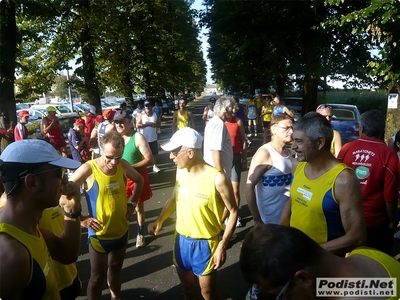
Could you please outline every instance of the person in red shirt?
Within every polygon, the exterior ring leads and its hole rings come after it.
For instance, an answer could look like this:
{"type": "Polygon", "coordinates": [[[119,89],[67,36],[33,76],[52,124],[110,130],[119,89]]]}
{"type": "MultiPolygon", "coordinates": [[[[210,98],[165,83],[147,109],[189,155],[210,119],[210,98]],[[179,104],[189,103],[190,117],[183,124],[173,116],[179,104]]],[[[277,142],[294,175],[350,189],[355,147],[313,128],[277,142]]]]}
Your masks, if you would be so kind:
{"type": "Polygon", "coordinates": [[[86,114],[84,119],[85,121],[85,126],[84,131],[85,135],[87,138],[87,145],[89,149],[90,147],[90,143],[89,143],[91,135],[92,130],[95,128],[96,120],[96,109],[94,105],[88,105],[88,106],[85,112],[86,114]]]}
{"type": "Polygon", "coordinates": [[[42,119],[42,133],[51,139],[51,142],[55,149],[64,157],[68,156],[66,148],[66,144],[58,117],[56,115],[56,108],[53,106],[49,106],[46,108],[48,115],[42,119]]]}
{"type": "Polygon", "coordinates": [[[373,109],[362,114],[360,118],[360,130],[359,128],[360,139],[348,143],[344,145],[339,153],[337,158],[342,162],[354,169],[356,175],[359,179],[362,191],[363,204],[367,227],[367,246],[375,248],[391,255],[393,246],[393,234],[397,224],[395,222],[398,198],[398,186],[399,174],[398,170],[399,160],[395,151],[387,146],[384,141],[380,139],[383,136],[385,128],[385,117],[379,110],[373,109]]]}
{"type": "MultiPolygon", "coordinates": [[[[231,175],[230,179],[231,179],[236,205],[237,203],[238,209],[240,206],[240,188],[241,172],[247,169],[247,151],[246,136],[245,132],[244,125],[240,119],[235,117],[233,110],[235,102],[233,97],[230,102],[230,107],[225,112],[225,125],[228,130],[231,139],[233,154],[233,163],[231,175]]],[[[239,215],[238,217],[236,227],[242,227],[241,219],[239,215]]],[[[223,220],[227,221],[228,213],[226,209],[223,215],[223,220]]]]}
{"type": "Polygon", "coordinates": [[[25,125],[28,123],[29,117],[29,112],[25,110],[21,110],[18,114],[19,119],[19,123],[15,126],[14,131],[14,137],[15,141],[23,140],[28,138],[28,131],[25,125]]]}

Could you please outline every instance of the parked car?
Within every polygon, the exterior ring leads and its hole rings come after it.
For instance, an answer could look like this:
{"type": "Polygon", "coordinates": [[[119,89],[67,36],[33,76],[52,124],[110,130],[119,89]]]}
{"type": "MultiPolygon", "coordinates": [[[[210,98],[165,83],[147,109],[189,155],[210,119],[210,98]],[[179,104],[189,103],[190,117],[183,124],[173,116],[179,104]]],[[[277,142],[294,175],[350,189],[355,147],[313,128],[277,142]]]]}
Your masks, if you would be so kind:
{"type": "Polygon", "coordinates": [[[16,106],[16,110],[25,110],[29,109],[30,105],[29,107],[29,104],[25,103],[17,103],[16,106]]]}
{"type": "Polygon", "coordinates": [[[81,118],[81,116],[76,112],[72,112],[74,113],[66,113],[62,115],[58,116],[58,118],[60,122],[60,126],[64,135],[64,137],[67,141],[68,140],[67,135],[70,128],[72,128],[77,118],[81,118]]]}
{"type": "Polygon", "coordinates": [[[56,115],[59,116],[66,113],[71,113],[71,111],[68,106],[61,104],[55,104],[51,103],[49,104],[39,104],[31,106],[30,109],[39,110],[46,112],[46,108],[49,106],[54,106],[56,109],[57,110],[56,115]]]}
{"type": "Polygon", "coordinates": [[[170,101],[172,100],[161,99],[162,107],[162,114],[171,114],[174,109],[174,102],[170,101]]]}
{"type": "Polygon", "coordinates": [[[251,100],[252,96],[251,94],[246,93],[242,93],[239,97],[239,103],[243,105],[245,105],[251,100]]]}
{"type": "MultiPolygon", "coordinates": [[[[126,111],[128,115],[132,115],[133,112],[135,108],[133,106],[127,105],[126,107],[126,111]]],[[[103,113],[105,109],[120,110],[120,105],[117,105],[113,106],[103,107],[103,113]]]]}
{"type": "Polygon", "coordinates": [[[194,96],[193,96],[190,94],[185,94],[181,96],[185,98],[187,102],[193,101],[194,100],[194,96]]]}
{"type": "MultiPolygon", "coordinates": [[[[42,108],[37,108],[39,109],[27,109],[27,110],[29,113],[29,119],[27,124],[29,124],[33,123],[37,121],[41,122],[42,119],[46,116],[47,116],[47,113],[46,109],[42,108]]],[[[18,120],[18,113],[22,110],[18,110],[16,111],[17,117],[18,120]]]]}
{"type": "Polygon", "coordinates": [[[299,97],[287,97],[283,98],[283,103],[289,110],[293,112],[295,121],[296,121],[301,118],[302,114],[303,100],[303,98],[299,97]]]}
{"type": "Polygon", "coordinates": [[[359,123],[360,113],[356,105],[340,104],[321,104],[326,105],[331,107],[332,111],[332,119],[331,124],[334,129],[338,131],[341,135],[342,141],[342,145],[348,142],[359,138],[359,123]]]}

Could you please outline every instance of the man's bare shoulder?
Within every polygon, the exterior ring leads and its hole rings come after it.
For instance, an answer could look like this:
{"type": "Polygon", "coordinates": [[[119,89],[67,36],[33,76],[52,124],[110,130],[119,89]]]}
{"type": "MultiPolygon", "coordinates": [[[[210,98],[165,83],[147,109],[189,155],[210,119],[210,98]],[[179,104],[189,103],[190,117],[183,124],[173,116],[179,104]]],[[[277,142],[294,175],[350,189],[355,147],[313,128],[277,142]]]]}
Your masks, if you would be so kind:
{"type": "Polygon", "coordinates": [[[362,200],[360,183],[353,170],[349,168],[346,168],[337,176],[334,187],[335,191],[336,199],[340,202],[348,200],[354,201],[357,199],[362,200]]]}
{"type": "Polygon", "coordinates": [[[30,256],[29,252],[26,247],[17,240],[11,236],[5,233],[0,233],[0,263],[2,266],[7,265],[11,266],[14,268],[21,268],[19,267],[26,268],[30,269],[30,256]]]}
{"type": "Polygon", "coordinates": [[[0,272],[3,274],[7,274],[7,276],[0,276],[8,283],[5,285],[3,279],[0,279],[2,287],[2,294],[14,296],[20,292],[28,283],[30,275],[31,263],[31,258],[27,248],[18,241],[6,233],[0,233],[0,272]]]}
{"type": "Polygon", "coordinates": [[[269,150],[265,147],[263,146],[259,148],[253,156],[252,161],[265,161],[263,162],[269,161],[269,160],[271,156],[269,150]]]}
{"type": "Polygon", "coordinates": [[[344,168],[342,172],[337,176],[335,183],[337,185],[358,184],[359,184],[359,181],[354,172],[351,168],[344,168]]]}

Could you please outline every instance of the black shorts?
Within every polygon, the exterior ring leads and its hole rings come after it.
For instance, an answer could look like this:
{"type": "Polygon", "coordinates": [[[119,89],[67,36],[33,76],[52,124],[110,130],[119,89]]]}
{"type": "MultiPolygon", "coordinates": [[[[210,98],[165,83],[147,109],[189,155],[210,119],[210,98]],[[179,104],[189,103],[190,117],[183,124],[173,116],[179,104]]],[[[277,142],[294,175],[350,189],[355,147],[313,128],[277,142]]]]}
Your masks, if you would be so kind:
{"type": "Polygon", "coordinates": [[[151,151],[153,155],[157,155],[158,153],[158,144],[157,139],[156,141],[150,142],[148,143],[150,147],[151,151]]]}

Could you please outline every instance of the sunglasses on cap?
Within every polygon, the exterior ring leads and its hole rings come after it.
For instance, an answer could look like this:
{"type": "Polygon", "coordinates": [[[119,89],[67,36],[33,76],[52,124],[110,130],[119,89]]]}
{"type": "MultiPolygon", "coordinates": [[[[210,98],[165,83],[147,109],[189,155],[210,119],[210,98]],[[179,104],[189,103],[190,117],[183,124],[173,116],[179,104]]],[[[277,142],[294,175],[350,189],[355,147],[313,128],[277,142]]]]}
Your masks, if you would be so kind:
{"type": "Polygon", "coordinates": [[[317,108],[317,110],[322,109],[327,109],[325,108],[331,109],[333,108],[329,105],[323,104],[319,105],[317,108]]]}

